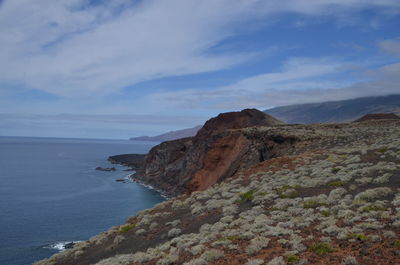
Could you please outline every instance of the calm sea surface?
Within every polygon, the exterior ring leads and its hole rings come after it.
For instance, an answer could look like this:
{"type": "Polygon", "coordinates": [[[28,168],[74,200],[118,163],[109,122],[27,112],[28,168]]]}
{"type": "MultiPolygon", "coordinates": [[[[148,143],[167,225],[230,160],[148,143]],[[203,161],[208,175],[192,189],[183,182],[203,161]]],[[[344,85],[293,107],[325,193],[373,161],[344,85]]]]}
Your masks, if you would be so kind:
{"type": "Polygon", "coordinates": [[[130,172],[123,171],[124,167],[112,165],[106,160],[108,156],[117,154],[130,153],[146,153],[154,143],[129,141],[63,139],[48,138],[0,137],[0,265],[20,265],[29,264],[58,252],[56,248],[57,243],[63,242],[84,240],[115,225],[122,224],[128,217],[143,209],[151,207],[155,204],[164,200],[158,193],[132,182],[126,183],[116,182],[115,179],[126,177],[130,172]],[[118,169],[114,172],[103,172],[94,170],[96,166],[109,167],[113,166],[118,169]]]}

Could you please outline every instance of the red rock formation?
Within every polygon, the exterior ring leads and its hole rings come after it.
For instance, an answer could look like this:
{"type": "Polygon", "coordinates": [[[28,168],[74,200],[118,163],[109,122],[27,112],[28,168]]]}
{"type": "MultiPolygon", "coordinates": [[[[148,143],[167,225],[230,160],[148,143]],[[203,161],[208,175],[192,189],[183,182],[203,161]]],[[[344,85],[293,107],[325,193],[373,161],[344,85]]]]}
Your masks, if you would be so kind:
{"type": "Polygon", "coordinates": [[[206,122],[202,128],[197,133],[196,137],[202,139],[221,133],[229,129],[237,129],[255,126],[271,126],[276,125],[283,124],[283,122],[278,120],[273,117],[262,112],[256,109],[245,109],[239,112],[235,112],[221,113],[216,117],[212,118],[206,122]]]}
{"type": "Polygon", "coordinates": [[[216,117],[209,120],[205,124],[195,137],[166,142],[152,148],[146,158],[143,167],[138,170],[135,176],[137,180],[151,185],[172,195],[199,190],[204,190],[219,181],[233,175],[236,171],[265,159],[267,155],[266,152],[265,142],[258,140],[250,139],[241,132],[227,131],[230,129],[239,129],[254,126],[271,126],[278,125],[283,123],[268,115],[255,109],[247,109],[240,112],[233,112],[221,114],[216,117]],[[246,153],[246,159],[242,159],[246,153]]]}
{"type": "Polygon", "coordinates": [[[390,119],[400,119],[400,117],[392,113],[376,113],[374,114],[369,114],[365,115],[362,117],[354,121],[355,122],[359,122],[371,120],[375,120],[390,119]]]}

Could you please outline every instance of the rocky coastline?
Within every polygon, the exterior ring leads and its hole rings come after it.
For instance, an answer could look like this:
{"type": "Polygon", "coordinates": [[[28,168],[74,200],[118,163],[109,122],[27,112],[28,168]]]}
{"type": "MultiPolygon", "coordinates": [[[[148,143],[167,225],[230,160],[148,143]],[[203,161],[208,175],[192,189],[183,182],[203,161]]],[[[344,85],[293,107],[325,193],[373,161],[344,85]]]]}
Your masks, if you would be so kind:
{"type": "Polygon", "coordinates": [[[208,121],[194,137],[161,143],[153,148],[137,165],[134,180],[174,196],[170,199],[129,218],[126,223],[115,227],[36,264],[65,265],[69,264],[84,265],[94,264],[98,265],[181,264],[187,265],[224,264],[243,265],[338,264],[355,265],[400,264],[400,120],[390,119],[367,119],[353,123],[300,125],[286,125],[269,116],[263,116],[253,109],[239,112],[223,114],[208,121]]]}

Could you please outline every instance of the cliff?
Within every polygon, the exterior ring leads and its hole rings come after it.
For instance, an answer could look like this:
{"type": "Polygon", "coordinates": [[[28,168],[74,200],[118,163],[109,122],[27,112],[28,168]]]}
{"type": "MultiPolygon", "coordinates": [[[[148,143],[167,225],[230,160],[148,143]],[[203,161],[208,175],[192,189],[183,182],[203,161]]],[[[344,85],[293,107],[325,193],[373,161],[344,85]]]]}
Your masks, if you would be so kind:
{"type": "Polygon", "coordinates": [[[98,265],[181,264],[187,265],[206,264],[245,265],[264,264],[348,264],[381,265],[400,264],[400,120],[371,120],[355,123],[335,124],[260,126],[229,130],[216,134],[206,130],[195,137],[162,144],[153,150],[146,166],[151,172],[150,161],[157,161],[154,172],[162,172],[161,177],[172,170],[160,166],[181,165],[184,172],[189,172],[186,163],[200,157],[196,170],[188,182],[199,191],[173,198],[129,218],[125,224],[115,227],[52,257],[35,264],[67,265],[71,264],[84,265],[94,264],[98,265]],[[188,150],[197,151],[188,157],[188,150]],[[212,187],[204,188],[217,181],[212,187]],[[207,135],[206,140],[200,135],[207,135]]]}
{"type": "MultiPolygon", "coordinates": [[[[194,137],[164,142],[152,148],[146,157],[142,167],[139,168],[134,176],[136,180],[149,184],[171,195],[175,195],[200,190],[204,190],[216,183],[231,176],[237,171],[248,166],[266,159],[267,156],[273,155],[273,151],[266,153],[267,148],[274,150],[271,145],[277,139],[252,139],[239,132],[233,130],[257,126],[272,126],[284,124],[282,122],[256,109],[246,109],[239,112],[224,113],[207,121],[194,137]]],[[[280,145],[284,145],[286,139],[279,139],[280,145]]],[[[296,140],[290,138],[288,142],[296,140]]]]}

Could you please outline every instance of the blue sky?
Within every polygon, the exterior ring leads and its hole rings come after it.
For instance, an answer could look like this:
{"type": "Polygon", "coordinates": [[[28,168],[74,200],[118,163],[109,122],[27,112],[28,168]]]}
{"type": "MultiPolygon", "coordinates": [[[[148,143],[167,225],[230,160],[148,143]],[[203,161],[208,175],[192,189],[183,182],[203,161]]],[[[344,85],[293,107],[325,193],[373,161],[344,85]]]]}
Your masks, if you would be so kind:
{"type": "Polygon", "coordinates": [[[400,2],[396,0],[291,0],[284,1],[266,0],[150,0],[146,1],[128,0],[91,1],[87,0],[3,0],[0,4],[0,135],[105,138],[127,138],[131,136],[160,134],[166,131],[196,126],[218,113],[252,107],[262,109],[284,105],[345,99],[357,97],[400,93],[400,2]]]}

